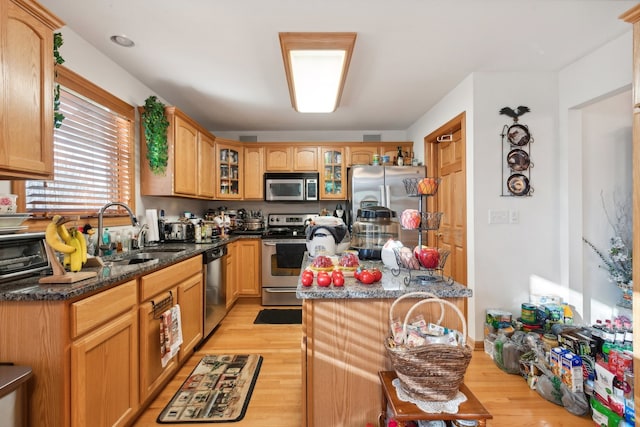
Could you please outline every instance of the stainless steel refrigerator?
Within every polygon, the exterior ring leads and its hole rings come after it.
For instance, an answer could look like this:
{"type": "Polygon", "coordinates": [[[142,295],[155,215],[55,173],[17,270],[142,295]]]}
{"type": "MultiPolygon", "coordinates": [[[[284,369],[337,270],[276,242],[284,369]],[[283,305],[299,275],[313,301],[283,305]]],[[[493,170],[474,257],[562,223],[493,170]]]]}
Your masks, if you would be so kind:
{"type": "MultiPolygon", "coordinates": [[[[418,209],[419,202],[418,198],[408,196],[403,182],[404,178],[425,178],[427,169],[423,166],[354,166],[348,170],[348,184],[349,224],[356,222],[358,209],[370,206],[384,206],[396,212],[398,222],[402,212],[406,209],[418,209]]],[[[399,240],[406,246],[413,247],[418,243],[418,233],[414,230],[402,230],[400,226],[399,240]]]]}

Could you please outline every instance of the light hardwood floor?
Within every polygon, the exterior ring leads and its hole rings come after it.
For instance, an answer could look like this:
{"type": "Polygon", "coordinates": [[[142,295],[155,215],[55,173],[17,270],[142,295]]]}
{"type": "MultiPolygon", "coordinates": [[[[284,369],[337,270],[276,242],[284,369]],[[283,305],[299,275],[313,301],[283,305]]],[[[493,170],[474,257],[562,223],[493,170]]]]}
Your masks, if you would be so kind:
{"type": "MultiPolygon", "coordinates": [[[[261,308],[259,301],[240,299],[211,336],[186,363],[172,380],[134,424],[134,426],[157,426],[155,419],[204,354],[259,353],[265,358],[245,417],[239,422],[218,425],[227,425],[235,427],[302,427],[301,394],[301,334],[300,325],[254,325],[253,321],[261,308]]],[[[590,418],[574,416],[562,408],[543,399],[534,391],[529,389],[521,377],[502,372],[484,352],[475,351],[464,381],[495,418],[486,424],[490,427],[578,427],[594,425],[590,418]]],[[[362,426],[315,426],[320,427],[366,427],[362,426]]],[[[198,424],[173,424],[177,426],[194,426],[198,424]]]]}

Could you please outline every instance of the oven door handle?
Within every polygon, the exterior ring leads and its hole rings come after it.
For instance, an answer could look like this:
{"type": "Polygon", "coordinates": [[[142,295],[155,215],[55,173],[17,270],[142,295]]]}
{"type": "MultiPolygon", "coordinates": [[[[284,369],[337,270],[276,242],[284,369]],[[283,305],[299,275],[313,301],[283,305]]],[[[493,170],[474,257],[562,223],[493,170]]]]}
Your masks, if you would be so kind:
{"type": "Polygon", "coordinates": [[[264,246],[276,246],[276,243],[274,242],[266,242],[264,241],[262,242],[264,246]]]}
{"type": "Polygon", "coordinates": [[[268,293],[291,293],[293,289],[294,290],[296,290],[298,288],[290,287],[288,288],[263,288],[264,291],[268,293]]]}

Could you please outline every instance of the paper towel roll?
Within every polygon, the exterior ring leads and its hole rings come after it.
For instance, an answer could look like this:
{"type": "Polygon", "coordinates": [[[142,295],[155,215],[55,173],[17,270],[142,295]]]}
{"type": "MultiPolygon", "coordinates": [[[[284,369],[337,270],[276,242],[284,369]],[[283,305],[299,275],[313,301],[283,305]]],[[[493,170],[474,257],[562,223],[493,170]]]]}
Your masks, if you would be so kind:
{"type": "Polygon", "coordinates": [[[146,222],[148,226],[148,232],[147,241],[152,242],[156,242],[160,240],[159,236],[158,221],[158,211],[155,209],[146,209],[146,222]]]}

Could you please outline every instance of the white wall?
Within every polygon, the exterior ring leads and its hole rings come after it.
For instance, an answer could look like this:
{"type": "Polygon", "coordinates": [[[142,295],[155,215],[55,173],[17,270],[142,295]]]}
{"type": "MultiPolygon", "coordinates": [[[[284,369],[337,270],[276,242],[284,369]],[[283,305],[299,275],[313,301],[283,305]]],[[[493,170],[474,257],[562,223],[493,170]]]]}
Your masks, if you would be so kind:
{"type": "MultiPolygon", "coordinates": [[[[632,168],[632,138],[631,91],[629,90],[597,102],[582,109],[582,191],[583,235],[604,253],[608,250],[613,231],[604,211],[603,201],[612,220],[616,216],[615,202],[629,202],[626,210],[631,218],[632,168]]],[[[615,305],[621,296],[621,291],[613,284],[609,282],[607,271],[598,266],[604,264],[591,249],[583,244],[583,290],[586,301],[591,301],[585,307],[585,317],[593,322],[597,319],[608,319],[623,311],[615,305]]]]}

